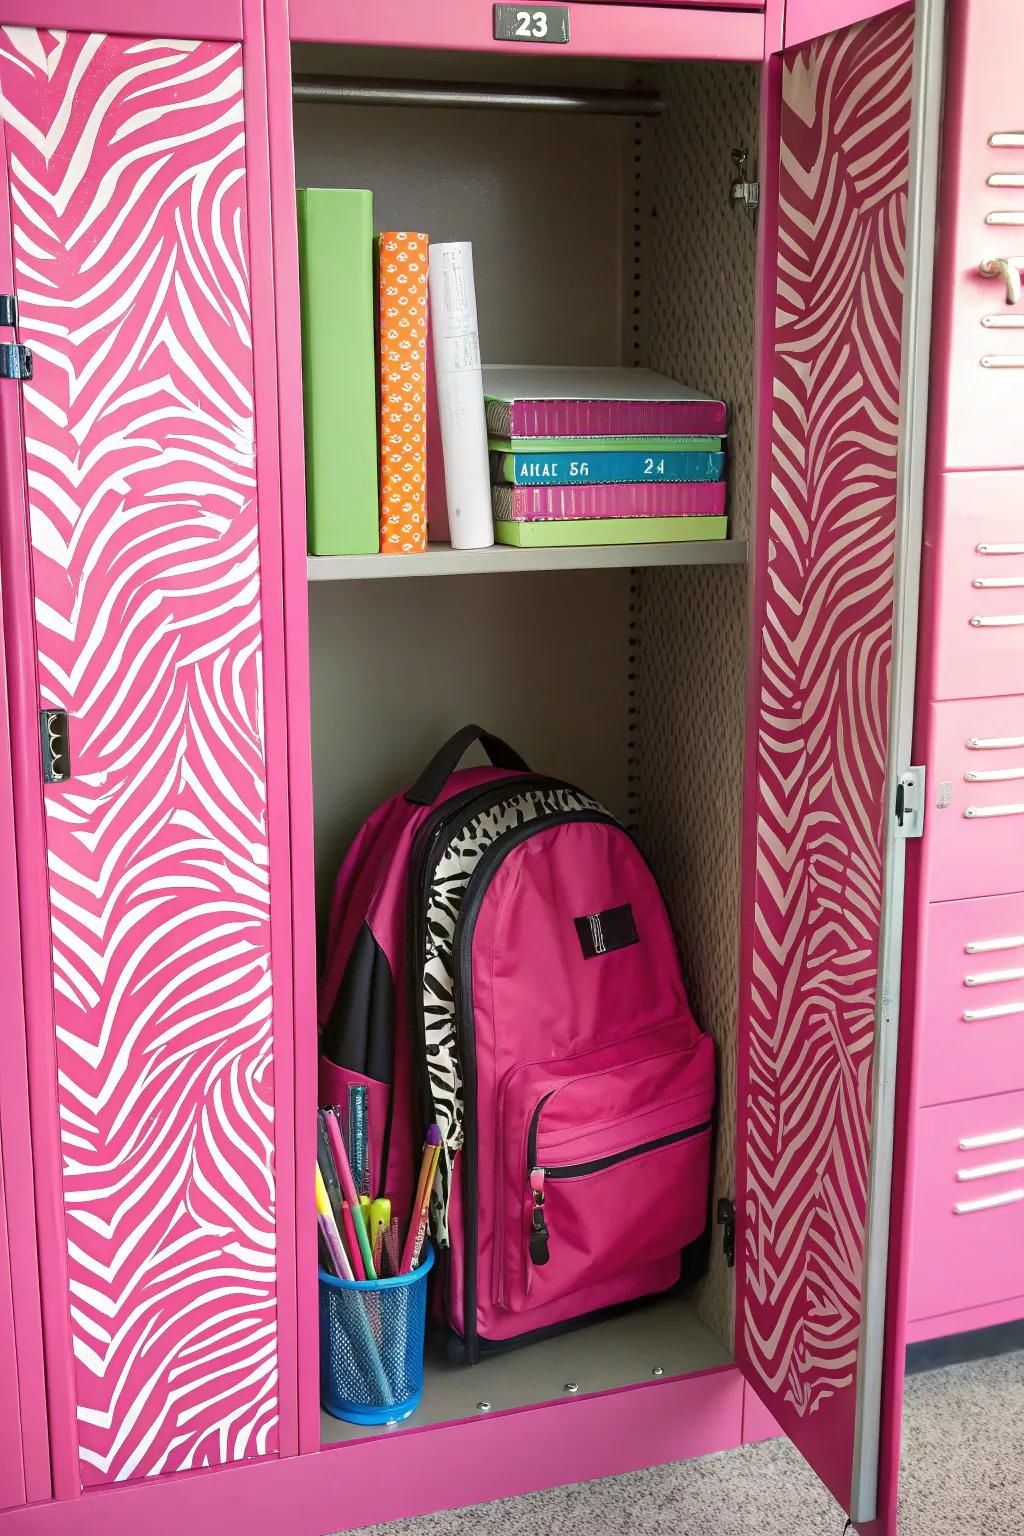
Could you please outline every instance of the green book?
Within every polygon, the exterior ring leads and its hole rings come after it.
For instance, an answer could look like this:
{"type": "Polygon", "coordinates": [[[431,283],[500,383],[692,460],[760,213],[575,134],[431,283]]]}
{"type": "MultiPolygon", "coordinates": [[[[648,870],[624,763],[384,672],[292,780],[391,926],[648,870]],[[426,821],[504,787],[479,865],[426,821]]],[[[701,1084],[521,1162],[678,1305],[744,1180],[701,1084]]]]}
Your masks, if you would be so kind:
{"type": "Polygon", "coordinates": [[[297,190],[301,304],[308,550],[315,555],[367,554],[379,551],[379,521],[372,195],[370,191],[309,188],[297,190]]]}
{"type": "Polygon", "coordinates": [[[495,537],[497,542],[524,548],[544,547],[723,540],[727,537],[727,517],[710,515],[695,516],[564,519],[544,521],[495,521],[495,537]]]}

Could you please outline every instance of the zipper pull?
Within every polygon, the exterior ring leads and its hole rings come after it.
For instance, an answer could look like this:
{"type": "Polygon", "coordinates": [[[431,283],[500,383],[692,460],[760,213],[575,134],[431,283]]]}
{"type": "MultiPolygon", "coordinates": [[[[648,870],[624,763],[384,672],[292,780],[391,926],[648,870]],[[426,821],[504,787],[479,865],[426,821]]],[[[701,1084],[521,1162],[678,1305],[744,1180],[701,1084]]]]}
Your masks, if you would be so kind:
{"type": "Polygon", "coordinates": [[[532,1263],[539,1267],[545,1265],[549,1260],[549,1232],[546,1224],[544,1210],[545,1197],[544,1192],[545,1169],[536,1166],[530,1172],[530,1185],[532,1197],[531,1229],[529,1239],[529,1252],[532,1263]]]}

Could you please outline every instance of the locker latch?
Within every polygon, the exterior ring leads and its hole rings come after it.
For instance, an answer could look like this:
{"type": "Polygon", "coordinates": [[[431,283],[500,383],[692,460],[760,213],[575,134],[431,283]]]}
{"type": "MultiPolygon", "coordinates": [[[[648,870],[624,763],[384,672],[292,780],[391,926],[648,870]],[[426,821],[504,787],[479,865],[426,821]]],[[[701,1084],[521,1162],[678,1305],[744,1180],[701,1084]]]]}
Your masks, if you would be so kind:
{"type": "Polygon", "coordinates": [[[17,326],[18,320],[17,298],[15,294],[0,293],[0,326],[13,328],[17,326]]]}
{"type": "Polygon", "coordinates": [[[46,783],[63,783],[71,777],[70,738],[67,711],[60,709],[42,709],[40,713],[40,734],[42,753],[43,776],[46,783]]]}
{"type": "Polygon", "coordinates": [[[735,1202],[727,1197],[721,1197],[717,1203],[717,1224],[723,1227],[723,1248],[726,1264],[730,1268],[734,1267],[735,1259],[736,1211],[735,1202]]]}
{"type": "Polygon", "coordinates": [[[901,773],[897,782],[895,804],[895,815],[897,835],[905,839],[922,837],[924,828],[926,771],[924,766],[911,766],[901,773]]]}
{"type": "Polygon", "coordinates": [[[760,199],[760,186],[758,182],[747,180],[747,164],[749,152],[747,147],[743,145],[733,149],[732,158],[735,169],[735,174],[730,186],[730,197],[731,201],[745,208],[755,219],[760,199]]]}
{"type": "Polygon", "coordinates": [[[33,374],[33,355],[28,347],[19,343],[0,343],[0,378],[20,380],[31,379],[33,374]]]}

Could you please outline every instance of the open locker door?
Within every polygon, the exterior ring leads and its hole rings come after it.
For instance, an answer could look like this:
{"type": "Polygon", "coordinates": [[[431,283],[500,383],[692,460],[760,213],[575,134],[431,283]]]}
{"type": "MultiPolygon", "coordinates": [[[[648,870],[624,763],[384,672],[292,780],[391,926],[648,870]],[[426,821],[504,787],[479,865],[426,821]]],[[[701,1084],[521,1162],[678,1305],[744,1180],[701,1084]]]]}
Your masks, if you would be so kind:
{"type": "Polygon", "coordinates": [[[903,1362],[898,1308],[887,1338],[885,1323],[893,1159],[894,1085],[900,982],[905,838],[913,833],[914,788],[900,783],[909,768],[916,630],[943,5],[919,1],[788,49],[770,62],[767,144],[778,146],[778,162],[767,178],[763,231],[760,497],[768,520],[755,554],[755,660],[748,738],[747,847],[755,861],[744,912],[737,1203],[737,1361],[756,1393],[861,1530],[893,1531],[903,1362]]]}

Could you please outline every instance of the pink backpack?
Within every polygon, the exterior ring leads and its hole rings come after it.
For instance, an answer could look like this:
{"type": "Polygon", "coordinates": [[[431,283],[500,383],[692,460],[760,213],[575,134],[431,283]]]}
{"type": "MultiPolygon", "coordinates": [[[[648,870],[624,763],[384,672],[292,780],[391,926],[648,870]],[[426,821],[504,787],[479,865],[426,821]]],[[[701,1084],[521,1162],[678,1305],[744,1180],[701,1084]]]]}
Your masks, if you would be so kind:
{"type": "Polygon", "coordinates": [[[367,1084],[374,1193],[387,1193],[404,1219],[410,1205],[425,1128],[438,1123],[444,1149],[430,1209],[441,1261],[434,1302],[459,1354],[471,1361],[675,1285],[703,1265],[708,1227],[714,1052],[689,1009],[669,919],[653,875],[629,833],[589,795],[562,781],[532,773],[505,743],[469,725],[448,741],[410,790],[387,801],[367,820],[341,869],[334,894],[319,1005],[322,1102],[343,1103],[349,1083],[367,1084]],[[479,738],[493,767],[455,771],[465,749],[479,738]]]}

